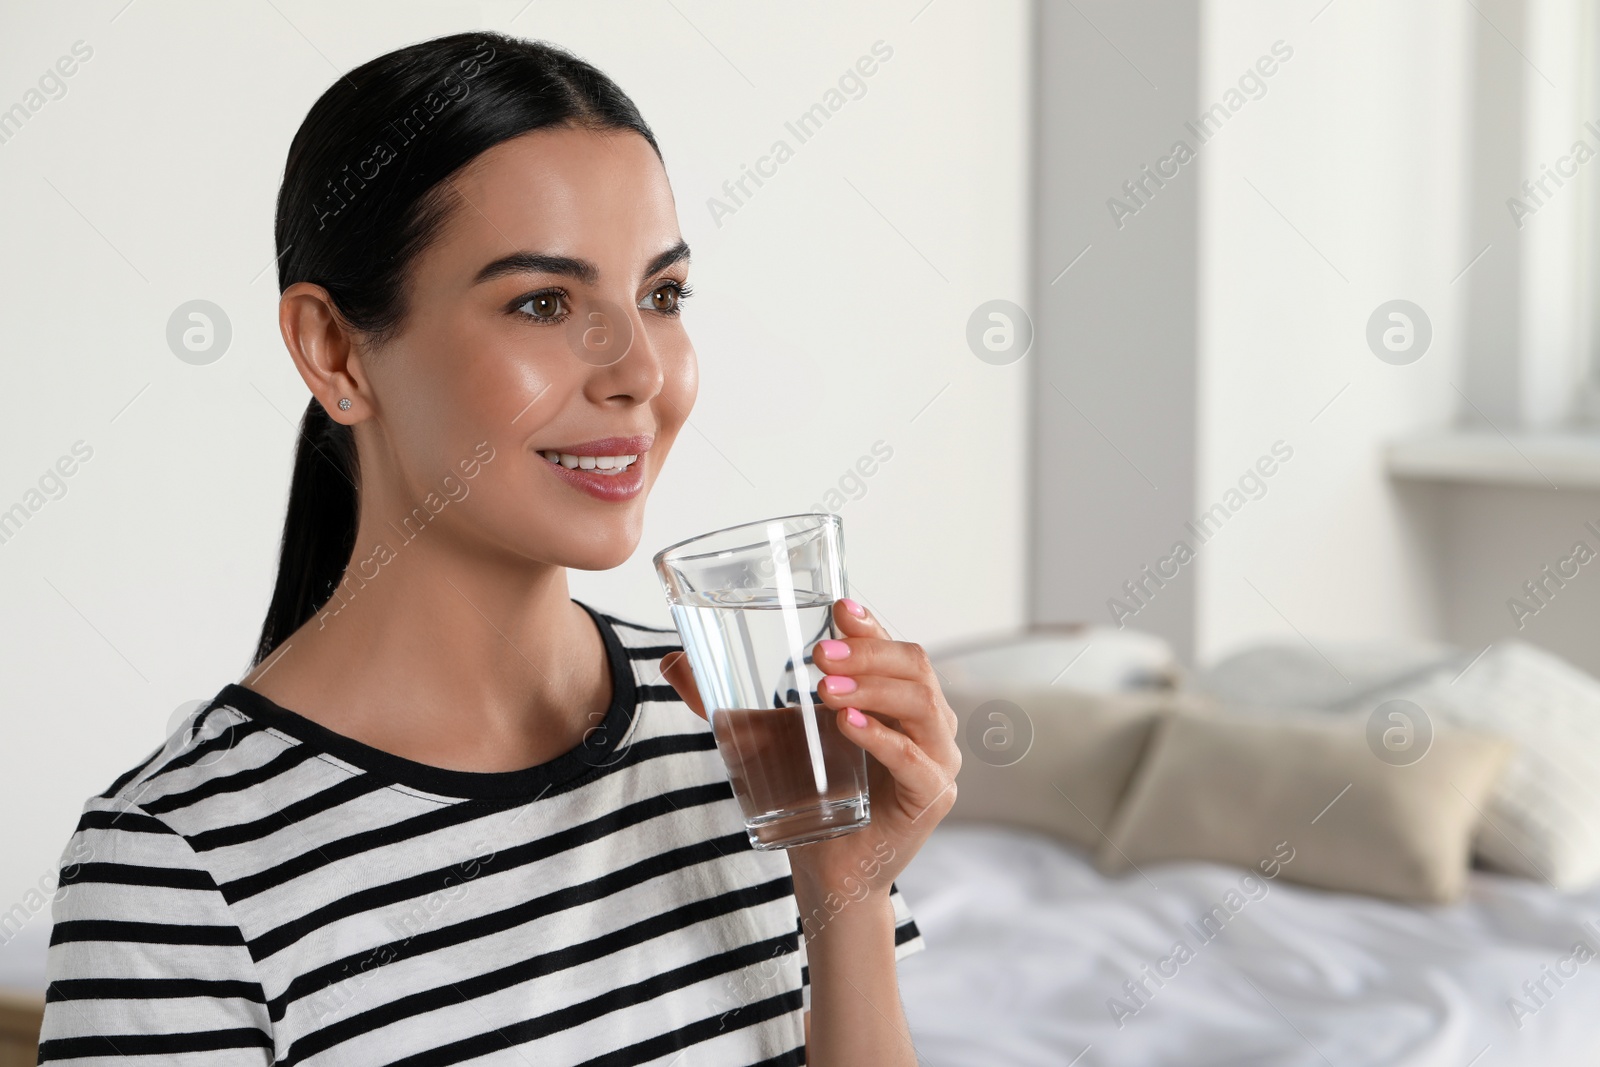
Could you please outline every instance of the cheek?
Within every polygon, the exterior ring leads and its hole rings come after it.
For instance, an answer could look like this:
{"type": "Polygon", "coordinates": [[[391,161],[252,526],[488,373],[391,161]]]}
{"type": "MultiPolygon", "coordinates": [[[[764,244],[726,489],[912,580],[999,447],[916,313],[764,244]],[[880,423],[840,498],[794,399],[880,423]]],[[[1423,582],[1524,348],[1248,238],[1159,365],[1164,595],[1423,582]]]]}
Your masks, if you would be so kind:
{"type": "Polygon", "coordinates": [[[519,330],[487,330],[458,337],[440,351],[450,354],[438,362],[440,374],[429,386],[437,404],[450,410],[440,413],[462,432],[488,438],[511,447],[552,416],[579,386],[582,370],[566,347],[560,329],[526,327],[519,330]]]}
{"type": "Polygon", "coordinates": [[[386,421],[392,425],[412,478],[430,479],[454,469],[486,440],[499,456],[517,451],[526,436],[558,411],[573,390],[578,371],[557,329],[504,330],[485,326],[469,318],[453,320],[442,315],[432,321],[419,315],[402,351],[395,351],[387,369],[394,378],[404,377],[386,396],[386,421]]]}
{"type": "MultiPolygon", "coordinates": [[[[463,402],[474,416],[507,427],[525,406],[547,390],[551,393],[561,392],[560,376],[571,369],[557,329],[527,327],[522,331],[530,336],[519,336],[518,331],[482,331],[476,338],[461,344],[446,363],[455,382],[438,384],[463,402]]],[[[530,410],[517,425],[524,427],[534,413],[530,410]]]]}
{"type": "Polygon", "coordinates": [[[675,435],[687,420],[698,394],[698,374],[697,357],[691,345],[685,339],[680,350],[663,357],[661,393],[656,402],[657,424],[665,431],[669,430],[675,435]]]}

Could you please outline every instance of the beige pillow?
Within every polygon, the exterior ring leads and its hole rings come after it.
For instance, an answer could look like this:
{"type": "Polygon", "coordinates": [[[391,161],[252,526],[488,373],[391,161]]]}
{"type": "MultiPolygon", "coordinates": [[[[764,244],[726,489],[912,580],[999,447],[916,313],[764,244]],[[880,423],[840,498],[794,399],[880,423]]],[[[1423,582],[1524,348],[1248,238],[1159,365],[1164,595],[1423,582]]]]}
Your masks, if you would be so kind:
{"type": "Polygon", "coordinates": [[[1439,730],[1425,756],[1407,767],[1380,760],[1368,745],[1364,717],[1325,717],[1287,713],[1269,718],[1182,714],[1163,717],[1097,855],[1097,865],[1108,874],[1163,860],[1204,860],[1260,869],[1304,884],[1406,900],[1444,903],[1458,898],[1464,888],[1473,835],[1487,796],[1515,748],[1508,741],[1457,729],[1439,730]]]}
{"type": "Polygon", "coordinates": [[[1098,846],[1161,712],[1200,704],[1196,698],[1167,691],[1096,694],[1067,690],[1033,689],[982,693],[956,688],[945,691],[947,700],[959,716],[958,742],[964,754],[955,803],[947,818],[954,820],[996,822],[1039,831],[1091,849],[1098,846]]]}

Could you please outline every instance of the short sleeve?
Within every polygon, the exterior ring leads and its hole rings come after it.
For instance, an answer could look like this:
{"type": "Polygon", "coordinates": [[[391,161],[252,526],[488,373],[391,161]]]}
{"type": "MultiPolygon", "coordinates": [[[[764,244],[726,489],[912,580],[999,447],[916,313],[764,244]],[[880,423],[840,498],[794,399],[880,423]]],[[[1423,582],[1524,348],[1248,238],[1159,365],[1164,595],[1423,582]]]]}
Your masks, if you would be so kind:
{"type": "Polygon", "coordinates": [[[896,943],[895,956],[897,961],[926,948],[926,944],[912,914],[903,894],[899,891],[897,883],[892,883],[890,897],[896,917],[895,935],[896,943]]]}
{"type": "Polygon", "coordinates": [[[58,887],[52,905],[53,929],[48,952],[46,1002],[37,1062],[43,1064],[104,1063],[103,1057],[143,1057],[136,1062],[234,1067],[262,1067],[273,1062],[272,1029],[265,997],[245,941],[218,886],[185,839],[160,820],[119,798],[91,798],[61,858],[58,887]]]}
{"type": "MultiPolygon", "coordinates": [[[[890,899],[895,915],[895,957],[897,962],[914,953],[926,949],[926,944],[904,897],[896,883],[891,883],[890,899]]],[[[801,966],[803,1010],[810,1010],[811,990],[803,920],[798,920],[799,926],[798,948],[801,966]]]]}

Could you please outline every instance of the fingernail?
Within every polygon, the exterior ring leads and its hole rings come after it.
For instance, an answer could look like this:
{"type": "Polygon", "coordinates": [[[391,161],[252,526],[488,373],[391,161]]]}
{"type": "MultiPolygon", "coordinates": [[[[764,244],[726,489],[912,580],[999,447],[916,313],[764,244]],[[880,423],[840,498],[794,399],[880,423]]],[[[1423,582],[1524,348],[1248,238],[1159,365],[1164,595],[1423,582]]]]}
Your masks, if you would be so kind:
{"type": "Polygon", "coordinates": [[[824,678],[821,684],[829,695],[841,695],[854,692],[858,687],[854,679],[842,676],[829,676],[824,678]]]}
{"type": "Polygon", "coordinates": [[[818,647],[825,657],[831,660],[836,660],[846,658],[850,655],[850,647],[843,641],[830,639],[818,642],[818,647]]]}
{"type": "Polygon", "coordinates": [[[867,718],[860,710],[853,708],[848,708],[846,712],[846,718],[850,725],[858,728],[865,727],[867,723],[867,718]]]}
{"type": "Polygon", "coordinates": [[[847,611],[851,614],[859,618],[866,618],[866,611],[864,607],[852,599],[848,598],[843,598],[841,602],[847,611]]]}

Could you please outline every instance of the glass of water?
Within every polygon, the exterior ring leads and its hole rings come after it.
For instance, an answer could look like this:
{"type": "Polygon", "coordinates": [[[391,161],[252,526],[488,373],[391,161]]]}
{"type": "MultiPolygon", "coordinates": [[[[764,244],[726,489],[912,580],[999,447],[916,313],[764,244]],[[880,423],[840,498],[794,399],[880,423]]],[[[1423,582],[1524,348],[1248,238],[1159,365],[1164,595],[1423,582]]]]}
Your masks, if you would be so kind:
{"type": "Polygon", "coordinates": [[[853,832],[870,824],[866,752],[838,730],[836,712],[824,704],[815,688],[824,675],[812,663],[811,650],[819,640],[839,637],[833,622],[833,603],[847,595],[841,519],[835,514],[800,514],[747,523],[680,542],[657,553],[654,561],[754,849],[787,848],[853,832]]]}

